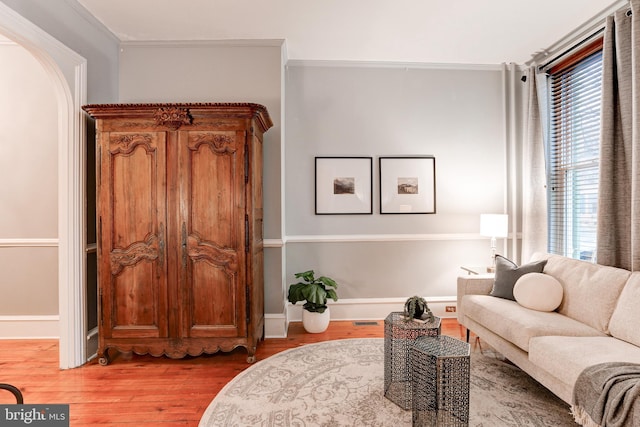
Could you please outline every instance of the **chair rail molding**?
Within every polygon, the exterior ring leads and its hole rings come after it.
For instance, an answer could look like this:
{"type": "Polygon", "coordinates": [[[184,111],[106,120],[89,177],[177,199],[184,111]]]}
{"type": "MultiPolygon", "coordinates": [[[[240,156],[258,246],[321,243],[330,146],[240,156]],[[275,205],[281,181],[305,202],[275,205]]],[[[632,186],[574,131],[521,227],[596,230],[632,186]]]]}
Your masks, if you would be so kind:
{"type": "Polygon", "coordinates": [[[56,238],[34,238],[36,239],[28,238],[18,238],[13,239],[0,239],[0,248],[19,247],[59,247],[59,240],[56,238]]]}
{"type": "Polygon", "coordinates": [[[325,242],[330,243],[353,242],[389,242],[412,241],[460,241],[483,240],[488,240],[488,237],[482,236],[478,233],[451,233],[447,234],[371,234],[349,235],[293,235],[285,237],[284,243],[318,243],[325,242]]]}

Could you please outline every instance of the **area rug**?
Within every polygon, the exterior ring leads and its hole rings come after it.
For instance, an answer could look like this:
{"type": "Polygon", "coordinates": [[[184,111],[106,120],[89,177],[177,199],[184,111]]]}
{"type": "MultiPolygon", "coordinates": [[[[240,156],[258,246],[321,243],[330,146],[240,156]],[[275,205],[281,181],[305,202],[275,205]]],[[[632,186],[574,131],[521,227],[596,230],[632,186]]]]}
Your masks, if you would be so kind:
{"type": "MultiPolygon", "coordinates": [[[[242,372],[224,387],[207,408],[200,422],[199,427],[232,426],[292,427],[349,426],[411,426],[411,411],[405,411],[384,396],[384,338],[363,338],[330,341],[306,345],[284,351],[254,364],[242,372]]],[[[526,427],[575,426],[569,406],[522,371],[490,350],[474,348],[471,358],[470,401],[470,427],[526,427]]]]}

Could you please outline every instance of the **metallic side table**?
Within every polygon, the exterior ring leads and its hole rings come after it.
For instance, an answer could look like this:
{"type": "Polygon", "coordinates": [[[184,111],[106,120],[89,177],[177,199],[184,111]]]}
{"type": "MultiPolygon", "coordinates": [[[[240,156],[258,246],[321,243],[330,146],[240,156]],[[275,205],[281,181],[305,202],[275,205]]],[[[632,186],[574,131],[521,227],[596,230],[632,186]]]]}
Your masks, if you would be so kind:
{"type": "Polygon", "coordinates": [[[412,321],[405,321],[403,312],[391,312],[384,321],[384,396],[405,410],[411,409],[412,392],[411,377],[412,370],[410,362],[410,349],[416,339],[422,336],[439,336],[441,329],[441,319],[437,316],[433,321],[423,323],[412,321]]]}
{"type": "Polygon", "coordinates": [[[413,369],[412,380],[412,416],[413,426],[437,426],[456,427],[469,425],[470,344],[448,336],[438,336],[436,337],[422,337],[417,339],[411,350],[411,361],[413,369]]]}

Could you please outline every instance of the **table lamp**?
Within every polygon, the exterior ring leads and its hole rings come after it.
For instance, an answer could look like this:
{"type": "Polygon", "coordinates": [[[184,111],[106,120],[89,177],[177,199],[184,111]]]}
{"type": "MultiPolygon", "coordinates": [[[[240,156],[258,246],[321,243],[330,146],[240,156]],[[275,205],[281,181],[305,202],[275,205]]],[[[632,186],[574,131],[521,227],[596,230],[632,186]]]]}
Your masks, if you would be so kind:
{"type": "Polygon", "coordinates": [[[508,215],[504,214],[481,214],[480,223],[480,236],[491,237],[491,263],[487,270],[489,272],[495,272],[496,239],[498,237],[508,237],[508,215]]]}

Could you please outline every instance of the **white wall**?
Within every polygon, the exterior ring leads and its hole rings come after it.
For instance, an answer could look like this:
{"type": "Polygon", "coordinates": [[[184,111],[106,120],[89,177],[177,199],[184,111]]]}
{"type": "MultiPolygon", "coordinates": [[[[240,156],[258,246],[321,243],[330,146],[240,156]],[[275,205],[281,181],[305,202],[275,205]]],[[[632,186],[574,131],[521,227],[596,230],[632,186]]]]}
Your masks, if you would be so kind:
{"type": "Polygon", "coordinates": [[[57,254],[57,179],[58,175],[57,166],[58,156],[57,105],[51,81],[41,65],[24,48],[11,42],[0,40],[0,94],[0,199],[0,296],[0,315],[56,315],[58,311],[57,254]]]}

